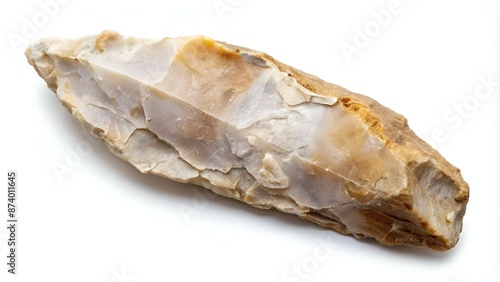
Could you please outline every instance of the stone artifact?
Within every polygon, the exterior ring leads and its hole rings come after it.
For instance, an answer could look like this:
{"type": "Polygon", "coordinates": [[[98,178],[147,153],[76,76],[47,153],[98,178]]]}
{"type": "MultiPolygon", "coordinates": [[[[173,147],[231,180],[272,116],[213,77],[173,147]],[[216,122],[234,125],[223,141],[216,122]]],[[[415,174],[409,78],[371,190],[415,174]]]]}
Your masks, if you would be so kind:
{"type": "Polygon", "coordinates": [[[469,195],[468,185],[461,177],[460,170],[449,163],[410,129],[405,118],[364,95],[357,94],[281,63],[266,54],[199,36],[157,40],[126,38],[114,32],[106,31],[99,35],[73,40],[43,39],[31,45],[25,52],[29,62],[80,124],[105,143],[112,152],[144,173],[151,173],[181,182],[198,184],[218,194],[245,202],[257,208],[274,209],[293,214],[344,234],[351,234],[358,238],[372,237],[384,245],[402,245],[424,247],[442,251],[452,248],[458,241],[469,195]]]}

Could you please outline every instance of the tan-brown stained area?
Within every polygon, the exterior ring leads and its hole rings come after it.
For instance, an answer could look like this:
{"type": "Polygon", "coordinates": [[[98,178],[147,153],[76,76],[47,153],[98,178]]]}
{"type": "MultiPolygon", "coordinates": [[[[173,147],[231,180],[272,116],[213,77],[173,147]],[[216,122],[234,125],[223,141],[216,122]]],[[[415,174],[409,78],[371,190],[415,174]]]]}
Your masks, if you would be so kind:
{"type": "MultiPolygon", "coordinates": [[[[239,103],[254,81],[262,72],[263,68],[249,63],[242,59],[240,55],[225,48],[212,40],[202,37],[196,37],[185,44],[176,55],[169,72],[163,81],[158,84],[162,85],[175,84],[176,80],[169,80],[177,71],[186,71],[186,68],[191,71],[191,77],[192,83],[187,86],[191,89],[183,89],[171,94],[176,95],[198,107],[202,110],[215,116],[224,119],[221,115],[231,113],[239,103]]],[[[176,87],[172,85],[171,88],[176,87]]]]}

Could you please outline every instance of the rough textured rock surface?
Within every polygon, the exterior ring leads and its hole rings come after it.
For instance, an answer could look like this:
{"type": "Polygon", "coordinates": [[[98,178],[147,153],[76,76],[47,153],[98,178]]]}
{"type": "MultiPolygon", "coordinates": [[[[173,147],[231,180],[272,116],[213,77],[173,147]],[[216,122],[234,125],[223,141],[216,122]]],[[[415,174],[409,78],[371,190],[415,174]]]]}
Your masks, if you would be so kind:
{"type": "Polygon", "coordinates": [[[29,62],[75,118],[96,137],[104,141],[113,153],[130,163],[143,173],[153,173],[173,180],[201,185],[221,195],[233,198],[263,209],[273,208],[290,213],[345,234],[352,234],[358,238],[373,237],[382,244],[426,247],[441,251],[452,248],[458,240],[470,191],[459,171],[409,129],[405,118],[365,96],[354,93],[283,64],[266,54],[197,36],[157,40],[126,38],[114,32],[105,31],[99,35],[74,40],[44,39],[33,44],[25,51],[29,62]]]}

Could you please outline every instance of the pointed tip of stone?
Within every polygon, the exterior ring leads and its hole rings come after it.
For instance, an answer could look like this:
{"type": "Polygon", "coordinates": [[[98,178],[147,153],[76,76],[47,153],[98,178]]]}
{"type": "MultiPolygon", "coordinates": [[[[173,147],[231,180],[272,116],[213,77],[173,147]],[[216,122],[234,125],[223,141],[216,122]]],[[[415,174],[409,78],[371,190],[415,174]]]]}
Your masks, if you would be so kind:
{"type": "Polygon", "coordinates": [[[30,65],[32,65],[37,72],[40,77],[44,79],[47,84],[48,88],[55,92],[57,88],[56,76],[52,75],[55,67],[52,59],[47,54],[48,50],[52,47],[57,40],[51,39],[41,39],[30,44],[25,51],[25,55],[30,65]]]}

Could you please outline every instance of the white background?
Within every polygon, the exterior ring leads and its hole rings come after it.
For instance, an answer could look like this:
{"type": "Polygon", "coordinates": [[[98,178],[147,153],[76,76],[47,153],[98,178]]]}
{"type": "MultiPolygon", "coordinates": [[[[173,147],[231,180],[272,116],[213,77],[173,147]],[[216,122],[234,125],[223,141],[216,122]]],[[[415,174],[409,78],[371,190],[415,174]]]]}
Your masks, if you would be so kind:
{"type": "Polygon", "coordinates": [[[439,282],[500,281],[499,104],[499,1],[399,1],[389,10],[390,0],[362,1],[261,1],[237,0],[171,1],[127,1],[28,0],[4,2],[0,12],[2,35],[0,42],[1,54],[2,104],[1,159],[2,191],[0,195],[0,281],[342,281],[434,281],[439,282]],[[327,230],[292,216],[273,211],[262,211],[224,197],[209,198],[194,186],[179,184],[150,175],[143,175],[110,153],[103,144],[94,145],[28,64],[22,53],[27,43],[44,36],[77,37],[98,33],[106,28],[131,36],[158,38],[197,34],[266,52],[283,62],[359,93],[368,95],[405,116],[418,135],[432,143],[453,164],[460,168],[471,190],[462,236],[457,246],[446,253],[402,247],[384,247],[370,240],[359,240],[327,230]],[[10,169],[18,170],[18,263],[16,276],[7,273],[6,172],[10,169]],[[70,170],[58,177],[53,165],[64,165],[70,170]],[[489,79],[497,83],[488,92],[481,81],[489,79]],[[356,53],[345,55],[340,46],[356,48],[356,53]],[[376,21],[377,15],[388,14],[383,20],[376,21]],[[481,89],[481,100],[475,96],[476,89],[481,89]]]}

